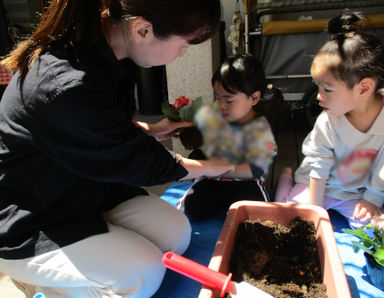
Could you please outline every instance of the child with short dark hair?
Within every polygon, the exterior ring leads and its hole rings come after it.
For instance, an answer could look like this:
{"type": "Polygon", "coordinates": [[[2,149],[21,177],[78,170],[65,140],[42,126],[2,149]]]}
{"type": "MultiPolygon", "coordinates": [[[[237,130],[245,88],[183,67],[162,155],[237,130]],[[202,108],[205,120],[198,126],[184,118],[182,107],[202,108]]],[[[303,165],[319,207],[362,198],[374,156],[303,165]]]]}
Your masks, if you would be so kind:
{"type": "Polygon", "coordinates": [[[231,204],[242,199],[253,200],[269,201],[268,193],[262,183],[276,153],[276,143],[269,122],[261,113],[256,110],[256,106],[262,99],[268,85],[265,76],[263,67],[255,56],[238,54],[229,58],[223,62],[212,78],[212,85],[214,89],[216,107],[210,106],[203,106],[195,116],[195,121],[203,136],[204,143],[202,149],[207,158],[224,158],[235,164],[235,171],[213,179],[204,178],[196,183],[179,202],[179,208],[184,210],[189,217],[194,220],[200,220],[215,214],[220,211],[227,210],[231,204]]]}

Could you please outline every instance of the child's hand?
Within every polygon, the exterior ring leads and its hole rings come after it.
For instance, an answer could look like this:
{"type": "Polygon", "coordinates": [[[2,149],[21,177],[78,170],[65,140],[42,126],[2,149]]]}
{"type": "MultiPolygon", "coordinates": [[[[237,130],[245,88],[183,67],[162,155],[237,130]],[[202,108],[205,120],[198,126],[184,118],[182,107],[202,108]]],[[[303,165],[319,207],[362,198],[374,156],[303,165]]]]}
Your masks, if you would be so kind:
{"type": "Polygon", "coordinates": [[[371,220],[372,225],[381,229],[384,229],[384,214],[379,215],[381,216],[373,216],[373,218],[371,220]]]}
{"type": "Polygon", "coordinates": [[[365,222],[371,219],[375,216],[380,216],[382,213],[382,209],[373,204],[365,200],[360,200],[356,205],[354,210],[353,217],[356,219],[360,220],[361,222],[365,222]]]}

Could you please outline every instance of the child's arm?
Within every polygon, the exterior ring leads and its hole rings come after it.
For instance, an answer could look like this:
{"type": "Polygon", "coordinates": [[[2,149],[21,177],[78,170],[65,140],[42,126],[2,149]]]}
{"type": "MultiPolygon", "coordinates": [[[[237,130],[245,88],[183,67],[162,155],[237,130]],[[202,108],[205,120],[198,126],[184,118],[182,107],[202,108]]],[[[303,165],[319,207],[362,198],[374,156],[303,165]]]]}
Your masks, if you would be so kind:
{"type": "Polygon", "coordinates": [[[324,199],[326,180],[324,179],[317,179],[310,177],[310,182],[309,186],[310,190],[310,204],[317,205],[321,207],[323,207],[324,203],[324,199]]]}

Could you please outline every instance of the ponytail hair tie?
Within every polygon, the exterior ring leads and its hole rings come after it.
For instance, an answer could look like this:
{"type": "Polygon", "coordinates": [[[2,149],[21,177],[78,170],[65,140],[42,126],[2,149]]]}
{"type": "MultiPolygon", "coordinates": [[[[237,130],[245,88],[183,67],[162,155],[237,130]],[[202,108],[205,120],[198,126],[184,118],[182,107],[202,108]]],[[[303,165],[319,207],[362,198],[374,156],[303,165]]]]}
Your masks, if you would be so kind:
{"type": "Polygon", "coordinates": [[[364,19],[363,15],[359,12],[353,12],[349,10],[345,10],[342,15],[339,16],[329,21],[328,26],[328,32],[333,35],[333,39],[338,39],[344,37],[347,33],[355,31],[356,30],[352,27],[355,23],[364,19]]]}

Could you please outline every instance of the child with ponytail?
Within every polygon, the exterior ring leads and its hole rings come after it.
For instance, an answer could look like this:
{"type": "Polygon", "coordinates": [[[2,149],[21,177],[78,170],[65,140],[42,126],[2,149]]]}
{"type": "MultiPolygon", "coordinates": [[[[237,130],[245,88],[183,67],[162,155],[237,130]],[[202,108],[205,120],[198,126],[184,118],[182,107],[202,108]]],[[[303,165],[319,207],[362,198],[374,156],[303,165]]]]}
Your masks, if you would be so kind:
{"type": "Polygon", "coordinates": [[[323,46],[315,56],[311,68],[311,74],[319,89],[318,96],[319,104],[323,109],[316,122],[313,129],[303,142],[304,159],[294,175],[295,185],[293,186],[292,170],[288,167],[284,169],[279,181],[276,193],[276,201],[314,204],[329,209],[334,209],[346,217],[352,227],[360,227],[383,213],[382,207],[384,202],[384,182],[379,177],[379,172],[384,162],[384,97],[382,91],[384,80],[384,50],[383,45],[378,38],[366,32],[353,30],[353,25],[364,18],[360,14],[347,11],[341,16],[330,21],[328,30],[334,37],[323,46]]]}

